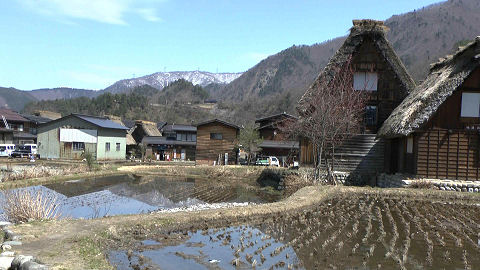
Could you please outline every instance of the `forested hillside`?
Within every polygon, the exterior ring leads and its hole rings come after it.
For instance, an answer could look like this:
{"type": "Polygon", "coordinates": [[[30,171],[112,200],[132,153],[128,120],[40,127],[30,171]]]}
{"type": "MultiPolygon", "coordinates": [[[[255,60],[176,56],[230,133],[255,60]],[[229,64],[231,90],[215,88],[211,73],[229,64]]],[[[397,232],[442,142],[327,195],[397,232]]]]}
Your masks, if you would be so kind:
{"type": "MultiPolygon", "coordinates": [[[[318,75],[331,57],[344,41],[345,37],[341,37],[326,42],[309,46],[293,46],[260,62],[224,88],[213,92],[216,97],[240,109],[234,113],[238,114],[246,108],[254,108],[248,113],[259,116],[273,112],[289,111],[293,113],[296,102],[318,75]],[[270,104],[268,107],[262,104],[270,104]]],[[[393,16],[384,23],[389,29],[387,36],[392,45],[414,79],[419,82],[428,74],[429,64],[446,55],[455,51],[457,47],[480,35],[480,0],[451,0],[403,14],[393,16]]]]}
{"type": "Polygon", "coordinates": [[[138,119],[156,121],[167,121],[171,123],[194,123],[213,116],[210,109],[205,109],[195,105],[201,103],[204,99],[208,97],[208,93],[200,86],[195,86],[191,83],[184,80],[180,80],[173,83],[162,91],[147,85],[137,87],[132,91],[128,93],[114,94],[107,92],[94,98],[81,97],[72,99],[61,99],[45,101],[39,101],[30,103],[26,106],[24,111],[28,113],[32,113],[37,110],[46,110],[59,112],[64,116],[73,113],[79,113],[93,115],[114,115],[119,116],[125,119],[136,120],[138,119]]]}

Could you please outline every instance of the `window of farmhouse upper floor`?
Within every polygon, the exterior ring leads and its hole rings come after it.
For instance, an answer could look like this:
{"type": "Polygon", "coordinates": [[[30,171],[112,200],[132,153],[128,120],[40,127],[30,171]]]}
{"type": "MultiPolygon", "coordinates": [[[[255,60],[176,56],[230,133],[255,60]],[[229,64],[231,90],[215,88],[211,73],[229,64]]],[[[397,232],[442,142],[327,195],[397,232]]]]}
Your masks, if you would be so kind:
{"type": "Polygon", "coordinates": [[[354,75],[353,82],[354,86],[354,90],[377,91],[378,79],[378,74],[374,72],[355,72],[354,75]]]}
{"type": "Polygon", "coordinates": [[[474,93],[464,92],[463,94],[462,92],[461,111],[461,117],[474,117],[479,118],[480,116],[480,93],[474,93]]]}

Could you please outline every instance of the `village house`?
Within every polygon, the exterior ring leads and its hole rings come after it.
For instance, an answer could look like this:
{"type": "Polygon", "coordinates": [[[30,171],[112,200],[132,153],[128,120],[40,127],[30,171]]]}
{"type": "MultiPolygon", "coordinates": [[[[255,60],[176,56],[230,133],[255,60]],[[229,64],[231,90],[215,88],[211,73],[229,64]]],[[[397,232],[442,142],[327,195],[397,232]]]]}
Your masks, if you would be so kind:
{"type": "Polygon", "coordinates": [[[171,160],[182,161],[194,161],[196,152],[197,130],[196,126],[172,124],[170,125],[166,125],[162,127],[161,132],[163,136],[145,136],[141,142],[147,147],[146,156],[153,156],[153,159],[171,161],[171,160]]]}
{"type": "Polygon", "coordinates": [[[144,137],[148,136],[152,137],[153,136],[159,137],[163,135],[162,134],[158,128],[157,123],[149,121],[143,120],[136,120],[135,122],[135,126],[131,134],[136,142],[141,143],[144,137]]]}
{"type": "Polygon", "coordinates": [[[38,152],[41,158],[64,159],[83,159],[82,153],[87,152],[92,153],[97,160],[118,160],[125,159],[126,155],[126,135],[127,127],[112,121],[107,118],[77,114],[72,114],[67,116],[39,125],[38,130],[38,152]]]}
{"type": "Polygon", "coordinates": [[[33,114],[32,115],[28,114],[21,114],[23,115],[21,116],[30,121],[29,133],[35,135],[37,134],[37,129],[40,124],[43,124],[51,121],[55,119],[52,119],[48,118],[33,114]]]}
{"type": "MultiPolygon", "coordinates": [[[[32,122],[17,112],[6,108],[0,108],[0,128],[4,128],[4,129],[13,131],[12,135],[12,139],[11,143],[16,144],[25,144],[32,143],[32,144],[36,142],[36,135],[30,133],[31,129],[32,122]]],[[[3,134],[11,133],[8,131],[4,132],[1,133],[3,134]]],[[[8,137],[10,135],[3,135],[8,137]]]]}
{"type": "Polygon", "coordinates": [[[13,130],[4,128],[0,128],[0,144],[13,144],[13,130]]]}
{"type": "MultiPolygon", "coordinates": [[[[308,110],[308,102],[314,91],[318,91],[317,86],[326,85],[334,79],[337,66],[342,66],[349,61],[353,72],[353,88],[357,91],[363,91],[367,97],[367,101],[362,129],[358,134],[352,134],[352,137],[341,146],[335,150],[336,170],[369,174],[384,171],[384,141],[376,139],[376,133],[391,113],[414,88],[415,84],[403,64],[386,37],[387,28],[382,21],[368,20],[354,20],[349,35],[341,47],[330,60],[325,68],[301,99],[298,108],[300,115],[306,115],[308,110]]],[[[313,154],[312,145],[303,139],[301,145],[301,163],[313,163],[313,154]]]]}
{"type": "Polygon", "coordinates": [[[298,160],[299,152],[299,141],[289,139],[282,129],[283,125],[291,123],[288,121],[297,121],[296,117],[284,112],[282,113],[257,119],[254,123],[258,124],[257,129],[262,140],[259,146],[261,150],[259,154],[263,156],[277,156],[283,165],[290,164],[294,160],[298,160]]]}
{"type": "Polygon", "coordinates": [[[386,171],[390,173],[402,172],[428,178],[441,178],[471,180],[479,180],[480,154],[480,51],[480,36],[473,42],[460,48],[454,55],[450,55],[431,66],[430,71],[425,81],[411,92],[407,98],[398,106],[384,123],[377,135],[386,138],[390,151],[386,153],[386,171]]]}
{"type": "Polygon", "coordinates": [[[236,148],[240,127],[236,125],[217,119],[211,120],[197,124],[196,164],[201,165],[220,165],[237,164],[237,159],[238,149],[236,148]]]}

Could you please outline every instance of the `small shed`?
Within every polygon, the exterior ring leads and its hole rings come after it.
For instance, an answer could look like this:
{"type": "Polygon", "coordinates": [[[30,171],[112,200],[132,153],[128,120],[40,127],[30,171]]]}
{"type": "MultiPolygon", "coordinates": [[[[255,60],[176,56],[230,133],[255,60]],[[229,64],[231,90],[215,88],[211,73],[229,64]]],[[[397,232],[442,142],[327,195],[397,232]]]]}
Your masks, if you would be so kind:
{"type": "Polygon", "coordinates": [[[390,146],[391,152],[386,157],[388,166],[385,170],[390,173],[400,172],[413,174],[421,177],[472,180],[480,180],[480,36],[464,47],[459,48],[455,54],[450,55],[431,65],[430,71],[425,81],[411,92],[408,96],[393,112],[378,132],[378,136],[385,138],[390,146]]]}
{"type": "Polygon", "coordinates": [[[196,162],[196,164],[204,165],[225,164],[237,164],[237,159],[238,149],[236,148],[240,127],[234,124],[218,119],[215,119],[197,124],[196,162]]]}
{"type": "Polygon", "coordinates": [[[38,150],[41,158],[64,159],[81,159],[84,152],[93,153],[97,160],[116,160],[125,159],[126,155],[126,134],[127,128],[104,117],[100,117],[77,114],[71,114],[71,115],[39,125],[37,138],[38,150]]]}

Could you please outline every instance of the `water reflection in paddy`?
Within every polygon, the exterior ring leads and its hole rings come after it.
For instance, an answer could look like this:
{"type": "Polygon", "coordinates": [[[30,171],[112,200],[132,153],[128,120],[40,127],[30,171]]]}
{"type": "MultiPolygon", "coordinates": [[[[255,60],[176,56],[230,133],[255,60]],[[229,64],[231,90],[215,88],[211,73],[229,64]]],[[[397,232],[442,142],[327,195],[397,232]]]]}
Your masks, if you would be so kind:
{"type": "Polygon", "coordinates": [[[303,269],[302,265],[292,247],[286,245],[255,227],[247,226],[237,226],[220,229],[213,229],[190,232],[186,235],[179,235],[179,239],[176,244],[163,246],[158,242],[151,240],[144,240],[136,251],[114,251],[109,254],[110,262],[118,269],[222,269],[251,269],[255,266],[259,269],[270,269],[274,268],[287,269],[303,269]]]}
{"type": "Polygon", "coordinates": [[[93,218],[114,215],[144,213],[162,209],[170,209],[208,203],[208,204],[224,202],[249,202],[262,203],[267,201],[257,191],[236,185],[220,185],[204,179],[180,178],[149,176],[118,175],[97,178],[81,179],[41,186],[35,186],[24,188],[34,191],[40,191],[46,196],[56,199],[59,204],[62,217],[85,218],[93,218]]]}

